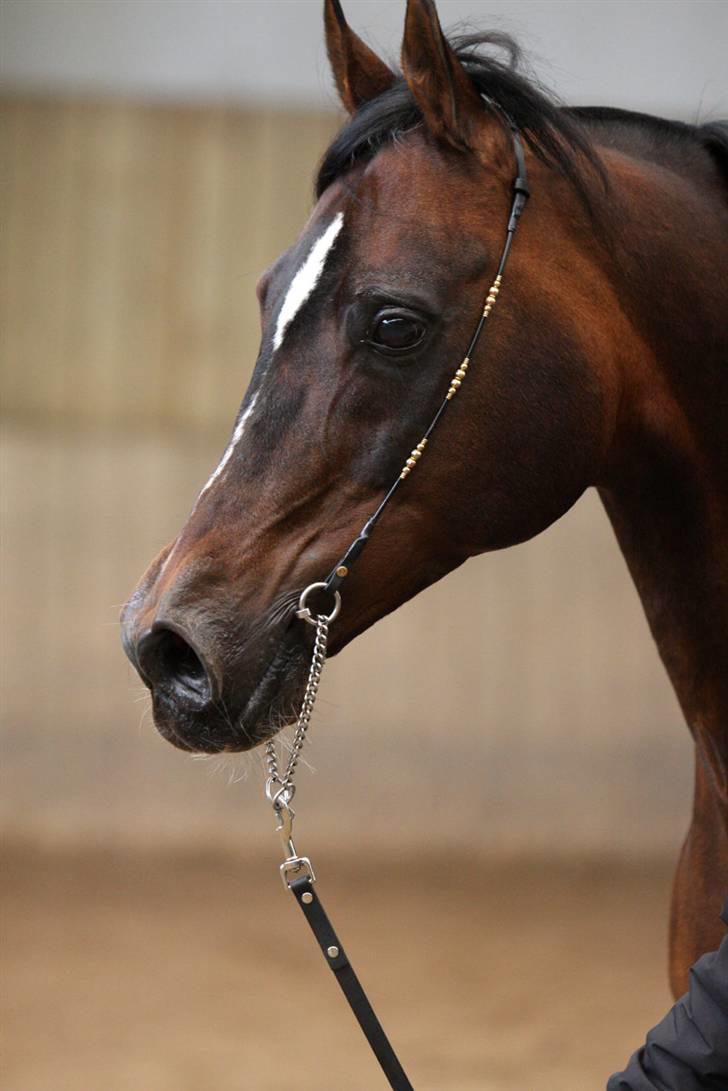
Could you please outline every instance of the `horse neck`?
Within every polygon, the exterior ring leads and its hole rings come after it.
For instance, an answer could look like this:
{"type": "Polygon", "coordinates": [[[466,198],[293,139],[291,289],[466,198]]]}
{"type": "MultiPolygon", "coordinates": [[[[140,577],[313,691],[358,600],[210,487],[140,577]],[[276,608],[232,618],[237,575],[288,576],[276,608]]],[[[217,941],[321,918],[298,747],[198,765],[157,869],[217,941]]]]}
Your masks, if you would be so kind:
{"type": "Polygon", "coordinates": [[[652,632],[696,742],[703,750],[728,805],[728,673],[724,667],[728,637],[728,369],[728,335],[724,316],[728,313],[728,288],[722,275],[728,244],[728,210],[724,182],[712,168],[695,180],[655,166],[625,162],[618,180],[624,199],[616,265],[620,269],[618,293],[632,333],[622,351],[623,386],[615,444],[600,492],[642,601],[652,632]]]}

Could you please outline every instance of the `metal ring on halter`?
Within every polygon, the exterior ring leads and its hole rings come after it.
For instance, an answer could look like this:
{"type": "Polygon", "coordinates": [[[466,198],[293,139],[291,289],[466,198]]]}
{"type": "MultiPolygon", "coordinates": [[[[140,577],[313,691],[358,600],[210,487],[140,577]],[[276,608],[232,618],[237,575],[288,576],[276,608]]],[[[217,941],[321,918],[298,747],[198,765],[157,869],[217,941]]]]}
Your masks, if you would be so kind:
{"type": "MultiPolygon", "coordinates": [[[[326,582],[317,582],[308,586],[301,594],[295,615],[315,627],[317,624],[317,618],[312,614],[310,609],[305,605],[306,600],[310,593],[319,590],[328,590],[326,582]]],[[[338,590],[330,592],[334,597],[334,607],[331,613],[325,619],[329,624],[338,616],[341,606],[341,596],[338,590]]]]}

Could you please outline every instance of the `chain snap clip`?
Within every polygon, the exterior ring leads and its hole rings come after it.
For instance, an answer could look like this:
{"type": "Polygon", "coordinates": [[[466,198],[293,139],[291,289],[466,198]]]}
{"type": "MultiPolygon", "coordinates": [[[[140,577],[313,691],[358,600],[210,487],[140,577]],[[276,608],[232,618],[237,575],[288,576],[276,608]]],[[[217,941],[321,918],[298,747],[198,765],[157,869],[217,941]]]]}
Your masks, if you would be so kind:
{"type": "Polygon", "coordinates": [[[273,804],[277,821],[276,829],[280,837],[284,856],[283,862],[280,866],[280,873],[284,887],[288,889],[293,879],[308,877],[311,882],[315,882],[316,878],[312,864],[308,857],[298,855],[292,836],[292,830],[295,813],[291,807],[289,800],[283,801],[281,797],[286,794],[286,790],[282,789],[275,794],[278,802],[273,804]]]}
{"type": "Polygon", "coordinates": [[[306,587],[300,596],[296,616],[316,627],[316,633],[307,683],[287,764],[284,770],[279,768],[275,743],[271,737],[266,744],[266,757],[269,773],[265,785],[265,795],[273,808],[276,819],[276,829],[280,837],[283,850],[284,860],[280,867],[283,884],[288,889],[294,880],[304,877],[315,883],[315,874],[309,858],[298,855],[292,837],[292,830],[295,813],[291,805],[295,792],[294,776],[309,725],[326,657],[329,624],[337,617],[341,606],[341,597],[339,591],[330,591],[334,598],[334,606],[330,615],[320,614],[314,617],[306,604],[307,597],[314,591],[330,590],[325,582],[317,582],[306,587]]]}

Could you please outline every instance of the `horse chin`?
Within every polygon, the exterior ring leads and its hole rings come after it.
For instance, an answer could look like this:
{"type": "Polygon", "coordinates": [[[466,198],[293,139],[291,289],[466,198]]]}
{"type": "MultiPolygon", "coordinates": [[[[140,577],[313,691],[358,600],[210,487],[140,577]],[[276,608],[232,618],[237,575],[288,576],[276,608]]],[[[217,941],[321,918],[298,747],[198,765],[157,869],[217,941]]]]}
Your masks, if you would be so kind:
{"type": "Polygon", "coordinates": [[[231,753],[248,751],[264,743],[282,729],[296,721],[297,709],[304,694],[307,671],[307,655],[299,645],[285,642],[248,696],[240,700],[230,698],[195,709],[182,709],[162,693],[152,693],[152,706],[155,725],[164,739],[185,752],[205,754],[231,753]]]}

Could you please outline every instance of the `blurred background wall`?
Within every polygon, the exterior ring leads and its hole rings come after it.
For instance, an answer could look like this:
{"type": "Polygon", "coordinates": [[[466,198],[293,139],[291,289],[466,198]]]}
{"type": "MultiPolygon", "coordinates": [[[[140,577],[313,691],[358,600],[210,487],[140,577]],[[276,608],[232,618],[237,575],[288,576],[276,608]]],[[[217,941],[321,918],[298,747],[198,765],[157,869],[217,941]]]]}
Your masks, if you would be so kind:
{"type": "MultiPolygon", "coordinates": [[[[2,145],[0,289],[3,382],[2,511],[4,788],[0,818],[5,835],[44,843],[269,845],[259,756],[194,761],[157,738],[143,691],[121,654],[116,621],[119,607],[154,553],[175,534],[224,446],[255,359],[258,333],[256,277],[295,237],[311,206],[311,179],[317,159],[340,121],[324,60],[319,2],[315,2],[5,0],[2,9],[2,145]]],[[[587,495],[566,518],[534,542],[472,562],[365,635],[329,666],[307,757],[317,774],[302,773],[299,796],[310,844],[353,837],[360,843],[457,845],[496,853],[673,853],[687,822],[691,771],[689,739],[609,527],[595,495],[587,495]]],[[[606,102],[693,120],[728,113],[724,59],[726,8],[722,3],[453,2],[439,3],[445,25],[462,20],[515,32],[532,52],[536,73],[571,102],[606,102]]],[[[350,22],[391,55],[398,51],[403,4],[349,0],[350,22]]]]}

